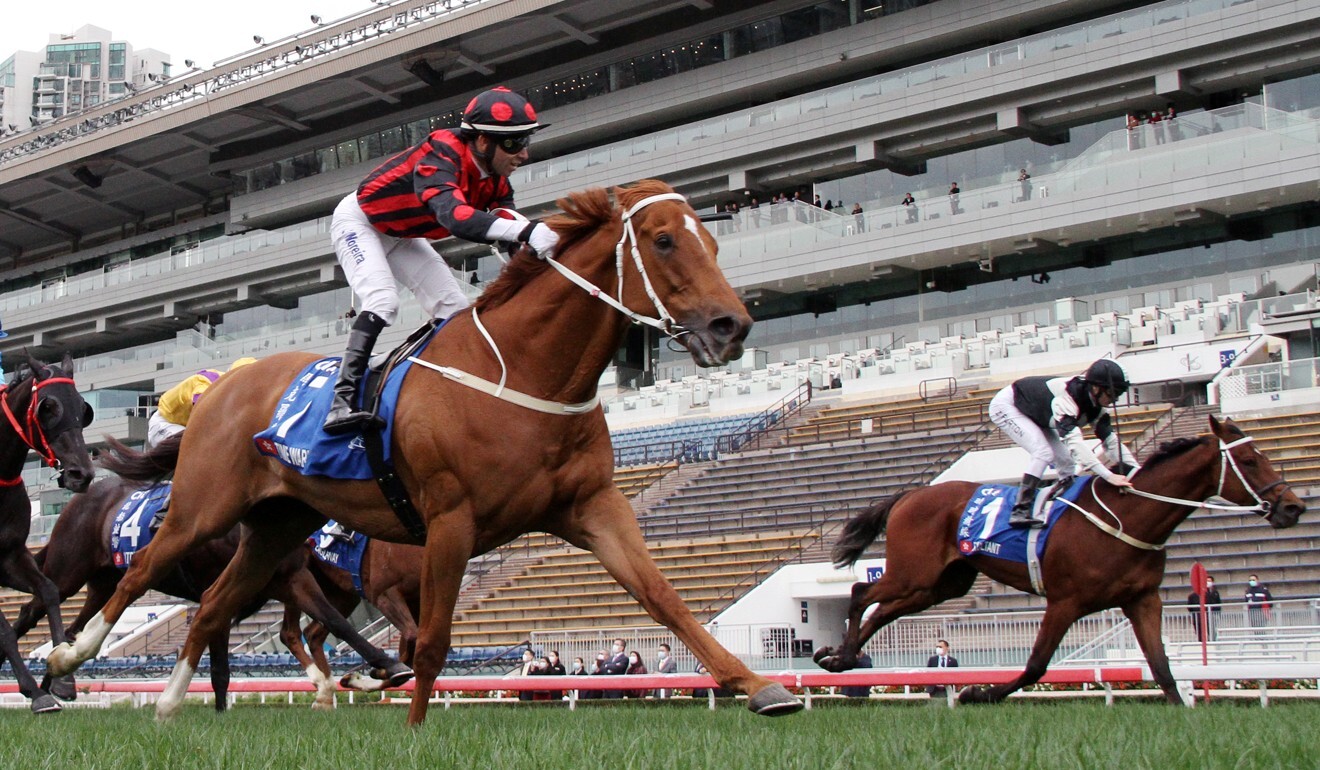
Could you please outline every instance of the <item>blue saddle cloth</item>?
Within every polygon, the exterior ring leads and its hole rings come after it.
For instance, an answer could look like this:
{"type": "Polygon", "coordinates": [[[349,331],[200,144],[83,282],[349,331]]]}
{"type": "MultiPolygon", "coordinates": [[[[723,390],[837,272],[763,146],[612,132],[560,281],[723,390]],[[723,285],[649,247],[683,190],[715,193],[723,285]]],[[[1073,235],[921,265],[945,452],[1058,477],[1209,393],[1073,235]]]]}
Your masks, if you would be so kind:
{"type": "MultiPolygon", "coordinates": [[[[959,551],[964,556],[985,555],[1025,564],[1027,560],[1027,545],[1030,528],[1012,528],[1009,523],[1012,508],[1018,497],[1018,486],[988,484],[979,487],[968,502],[960,519],[957,538],[959,551]]],[[[1080,475],[1072,484],[1052,501],[1046,518],[1047,524],[1040,532],[1037,542],[1037,558],[1043,557],[1049,535],[1066,505],[1062,500],[1075,501],[1093,477],[1080,475]]]]}
{"type": "Polygon", "coordinates": [[[123,570],[127,570],[135,554],[147,546],[155,535],[149,525],[168,500],[172,485],[167,481],[133,492],[120,507],[112,524],[110,540],[110,549],[114,565],[123,570]]]}
{"type": "Polygon", "coordinates": [[[350,532],[351,537],[347,541],[331,531],[335,524],[333,520],[325,525],[311,540],[314,552],[323,562],[348,572],[355,590],[359,596],[365,597],[362,581],[362,560],[368,540],[366,536],[357,532],[350,532]]]}
{"type": "MultiPolygon", "coordinates": [[[[373,479],[361,434],[329,435],[320,429],[333,401],[333,390],[341,359],[333,357],[311,362],[292,382],[277,405],[270,426],[253,437],[257,450],[306,475],[355,480],[373,479]]],[[[398,397],[404,378],[413,365],[406,359],[389,373],[382,395],[378,414],[385,422],[383,441],[386,459],[390,458],[393,423],[398,397]]],[[[433,335],[412,354],[419,355],[431,341],[433,335]]]]}

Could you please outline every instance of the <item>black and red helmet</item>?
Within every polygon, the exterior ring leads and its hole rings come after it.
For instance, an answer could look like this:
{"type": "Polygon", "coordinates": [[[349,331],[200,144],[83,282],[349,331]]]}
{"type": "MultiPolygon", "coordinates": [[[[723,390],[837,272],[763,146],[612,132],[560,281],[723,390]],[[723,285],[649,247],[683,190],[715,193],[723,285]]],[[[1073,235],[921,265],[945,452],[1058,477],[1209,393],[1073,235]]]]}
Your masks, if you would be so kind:
{"type": "Polygon", "coordinates": [[[470,101],[461,116],[460,129],[466,134],[489,134],[503,136],[525,136],[549,125],[538,122],[535,110],[525,98],[502,85],[479,94],[470,101]]]}

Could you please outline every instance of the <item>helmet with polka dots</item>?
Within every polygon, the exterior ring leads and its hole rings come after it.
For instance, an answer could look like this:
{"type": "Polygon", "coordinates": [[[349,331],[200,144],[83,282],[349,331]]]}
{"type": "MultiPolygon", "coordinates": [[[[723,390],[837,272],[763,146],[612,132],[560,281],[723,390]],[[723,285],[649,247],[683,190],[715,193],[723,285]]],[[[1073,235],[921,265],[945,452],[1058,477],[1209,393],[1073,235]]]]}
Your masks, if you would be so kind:
{"type": "Polygon", "coordinates": [[[549,125],[538,122],[535,110],[525,98],[502,85],[479,94],[470,101],[461,116],[460,129],[465,136],[487,134],[499,137],[515,137],[526,136],[549,125]]]}

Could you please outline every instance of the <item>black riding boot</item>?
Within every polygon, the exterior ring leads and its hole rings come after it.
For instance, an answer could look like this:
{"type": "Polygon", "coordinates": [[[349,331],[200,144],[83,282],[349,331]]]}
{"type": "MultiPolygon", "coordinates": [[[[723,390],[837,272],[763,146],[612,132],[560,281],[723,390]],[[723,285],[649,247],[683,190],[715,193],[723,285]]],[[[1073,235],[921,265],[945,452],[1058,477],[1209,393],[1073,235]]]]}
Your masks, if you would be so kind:
{"type": "Polygon", "coordinates": [[[1025,474],[1022,479],[1017,500],[1011,512],[1010,527],[1042,528],[1046,523],[1032,517],[1032,511],[1037,491],[1042,483],[1041,479],[1033,475],[1025,474]]]}
{"type": "Polygon", "coordinates": [[[372,416],[370,412],[353,410],[359,385],[367,369],[370,356],[377,337],[386,325],[385,321],[371,311],[364,311],[357,316],[350,332],[348,344],[342,360],[334,390],[334,399],[323,426],[325,432],[332,435],[343,434],[360,430],[367,425],[372,416]]]}

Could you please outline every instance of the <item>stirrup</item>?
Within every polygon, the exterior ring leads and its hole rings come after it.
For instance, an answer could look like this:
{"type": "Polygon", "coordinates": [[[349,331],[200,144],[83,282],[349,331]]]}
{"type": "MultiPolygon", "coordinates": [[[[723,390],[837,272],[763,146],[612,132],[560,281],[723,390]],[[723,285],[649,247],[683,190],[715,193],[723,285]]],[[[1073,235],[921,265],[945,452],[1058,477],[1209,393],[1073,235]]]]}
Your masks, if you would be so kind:
{"type": "Polygon", "coordinates": [[[384,420],[368,411],[356,411],[337,418],[328,418],[322,426],[322,431],[329,435],[342,435],[362,431],[373,426],[378,428],[384,426],[384,420]]]}
{"type": "Polygon", "coordinates": [[[1029,528],[1034,529],[1045,527],[1045,522],[1039,520],[1034,517],[1030,509],[1022,510],[1015,507],[1012,511],[1009,523],[1011,527],[1018,528],[1029,528]]]}

